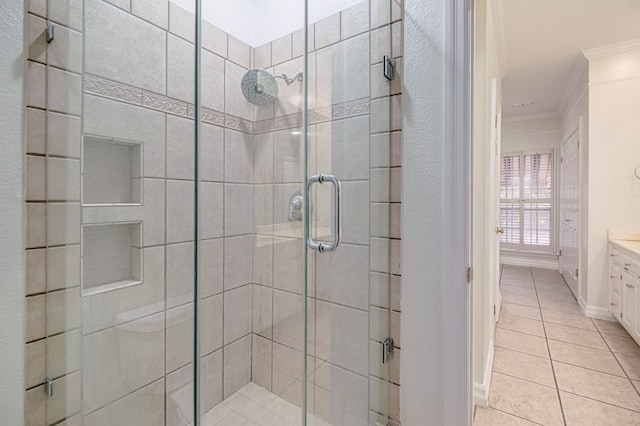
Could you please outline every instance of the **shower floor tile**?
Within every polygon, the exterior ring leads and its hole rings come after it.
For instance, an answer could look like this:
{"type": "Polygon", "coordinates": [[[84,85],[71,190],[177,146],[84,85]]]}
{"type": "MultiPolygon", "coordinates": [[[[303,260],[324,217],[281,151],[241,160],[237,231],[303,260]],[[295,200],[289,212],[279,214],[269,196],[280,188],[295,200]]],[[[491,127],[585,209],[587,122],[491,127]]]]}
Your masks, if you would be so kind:
{"type": "MultiPolygon", "coordinates": [[[[238,391],[208,412],[202,418],[202,425],[209,426],[300,426],[302,422],[302,412],[301,408],[270,392],[254,383],[250,382],[238,391]]],[[[311,426],[330,426],[330,424],[309,413],[307,424],[311,426]]]]}

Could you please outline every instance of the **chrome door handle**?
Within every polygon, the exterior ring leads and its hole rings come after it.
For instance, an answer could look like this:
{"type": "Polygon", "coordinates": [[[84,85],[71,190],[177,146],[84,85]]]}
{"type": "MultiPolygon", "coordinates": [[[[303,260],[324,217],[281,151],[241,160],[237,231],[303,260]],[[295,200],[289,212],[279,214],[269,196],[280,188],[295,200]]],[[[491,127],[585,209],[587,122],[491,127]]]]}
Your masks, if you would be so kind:
{"type": "Polygon", "coordinates": [[[311,219],[307,220],[308,233],[307,244],[308,247],[319,252],[334,251],[339,247],[341,240],[342,225],[341,221],[342,217],[341,210],[341,183],[339,179],[332,175],[319,174],[309,178],[307,182],[306,191],[306,199],[310,201],[311,188],[316,182],[321,184],[328,182],[332,184],[334,188],[333,194],[334,196],[334,205],[332,229],[332,241],[328,243],[324,242],[314,241],[311,236],[311,228],[310,230],[311,219]]]}

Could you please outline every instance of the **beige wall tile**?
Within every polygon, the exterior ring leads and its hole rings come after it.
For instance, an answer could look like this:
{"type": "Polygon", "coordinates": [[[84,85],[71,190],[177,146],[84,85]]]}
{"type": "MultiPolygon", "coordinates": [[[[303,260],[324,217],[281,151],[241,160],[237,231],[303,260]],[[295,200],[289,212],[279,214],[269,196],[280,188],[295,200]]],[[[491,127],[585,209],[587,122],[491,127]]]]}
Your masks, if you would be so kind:
{"type": "Polygon", "coordinates": [[[260,336],[271,339],[272,335],[272,317],[273,313],[272,304],[272,289],[270,288],[253,284],[252,303],[252,308],[253,312],[252,319],[252,332],[260,336]]]}
{"type": "Polygon", "coordinates": [[[246,69],[250,68],[250,46],[238,39],[230,35],[228,37],[228,59],[246,69]]]}
{"type": "Polygon", "coordinates": [[[173,181],[169,180],[167,183],[167,207],[166,211],[167,223],[166,239],[168,243],[179,242],[193,240],[194,236],[193,232],[194,216],[194,183],[187,181],[173,181]]]}
{"type": "Polygon", "coordinates": [[[193,303],[189,303],[166,311],[166,371],[170,372],[186,365],[193,361],[193,346],[194,332],[193,309],[193,303]]]}
{"type": "Polygon", "coordinates": [[[46,198],[45,194],[46,190],[45,177],[46,179],[45,170],[45,158],[40,156],[32,156],[28,155],[26,159],[26,201],[44,201],[46,198]]]}
{"type": "Polygon", "coordinates": [[[47,79],[45,66],[36,62],[28,61],[27,64],[27,78],[26,101],[26,105],[29,106],[43,109],[47,107],[46,98],[46,92],[47,94],[46,83],[47,79]]]}
{"type": "Polygon", "coordinates": [[[26,118],[27,126],[26,133],[27,131],[26,140],[26,152],[34,154],[45,154],[46,152],[47,135],[46,130],[46,113],[41,110],[31,108],[27,108],[26,118]]]}
{"type": "Polygon", "coordinates": [[[227,345],[251,333],[252,325],[252,285],[246,285],[239,288],[224,292],[224,344],[227,345]]]}
{"type": "Polygon", "coordinates": [[[200,260],[199,264],[200,270],[199,276],[200,280],[200,292],[203,298],[219,294],[223,291],[223,260],[224,240],[221,238],[215,239],[205,240],[200,242],[199,256],[200,260]]]}
{"type": "Polygon", "coordinates": [[[224,236],[231,236],[244,235],[253,232],[253,186],[246,184],[224,184],[224,236]]]}
{"type": "Polygon", "coordinates": [[[224,277],[224,289],[229,290],[239,287],[245,284],[249,284],[252,279],[252,269],[253,235],[225,238],[224,277]]]}
{"type": "Polygon", "coordinates": [[[249,335],[229,345],[224,347],[224,399],[230,396],[251,380],[251,337],[249,335]]]}
{"type": "Polygon", "coordinates": [[[131,13],[165,29],[168,29],[168,0],[131,0],[131,13]]]}
{"type": "Polygon", "coordinates": [[[25,387],[30,388],[42,383],[45,381],[46,374],[46,351],[45,340],[41,340],[39,341],[27,344],[25,349],[25,369],[26,373],[25,380],[25,387]]]}
{"type": "Polygon", "coordinates": [[[272,364],[272,341],[254,334],[252,336],[252,381],[267,390],[271,390],[272,364]]]}
{"type": "Polygon", "coordinates": [[[195,43],[195,19],[194,15],[181,8],[181,7],[172,2],[169,2],[169,31],[174,34],[192,43],[195,43]]]}
{"type": "Polygon", "coordinates": [[[228,47],[227,34],[223,31],[214,26],[207,21],[203,21],[203,29],[202,44],[204,48],[224,58],[228,57],[228,47]]]}
{"type": "Polygon", "coordinates": [[[30,296],[26,298],[26,311],[25,334],[25,341],[28,342],[42,338],[45,336],[45,311],[46,299],[45,295],[40,295],[36,296],[30,296]]]}
{"type": "Polygon", "coordinates": [[[83,42],[81,33],[59,26],[55,28],[55,42],[49,43],[49,52],[48,61],[50,65],[74,72],[78,73],[82,73],[82,62],[83,42]]]}
{"type": "Polygon", "coordinates": [[[200,318],[200,331],[201,341],[200,345],[201,351],[201,356],[207,355],[221,348],[223,344],[223,298],[222,293],[218,295],[206,298],[201,301],[199,310],[200,318]]]}
{"type": "Polygon", "coordinates": [[[54,111],[76,115],[80,115],[82,111],[81,93],[82,81],[80,75],[56,69],[57,68],[48,68],[48,108],[54,111]]]}
{"type": "Polygon", "coordinates": [[[195,48],[193,44],[170,34],[167,37],[167,96],[193,103],[195,90],[195,82],[194,78],[195,68],[195,48]]]}
{"type": "Polygon", "coordinates": [[[82,8],[83,4],[81,0],[63,0],[57,1],[49,2],[48,6],[49,10],[49,18],[53,21],[74,29],[79,31],[82,30],[82,8]]]}
{"type": "Polygon", "coordinates": [[[131,15],[97,0],[93,0],[86,3],[85,19],[85,71],[90,73],[154,92],[164,94],[166,90],[166,33],[162,29],[138,19],[131,15]],[[146,72],[153,68],[153,73],[146,72]],[[118,25],[111,24],[118,21],[118,25]]]}
{"type": "Polygon", "coordinates": [[[103,408],[88,415],[84,419],[84,423],[100,426],[105,426],[115,424],[126,424],[130,422],[137,424],[160,424],[164,422],[165,404],[164,389],[164,380],[158,380],[150,384],[103,408]]]}
{"type": "Polygon", "coordinates": [[[46,287],[47,276],[46,273],[46,266],[47,262],[45,249],[36,249],[34,250],[28,250],[25,252],[26,256],[26,295],[29,295],[46,292],[46,287]]]}
{"type": "Polygon", "coordinates": [[[168,307],[175,306],[193,301],[194,287],[194,252],[193,243],[189,243],[173,244],[166,246],[166,302],[168,307]]]}
{"type": "Polygon", "coordinates": [[[340,12],[341,16],[341,39],[346,39],[369,30],[369,2],[365,1],[340,12]]]}
{"type": "Polygon", "coordinates": [[[27,58],[30,60],[43,63],[47,63],[47,53],[48,47],[46,39],[46,34],[47,24],[45,19],[42,19],[33,15],[29,14],[27,18],[28,32],[28,38],[27,42],[28,48],[28,53],[27,58]]]}
{"type": "Polygon", "coordinates": [[[288,34],[275,40],[271,43],[272,47],[271,58],[272,56],[272,65],[280,64],[289,60],[292,58],[292,35],[288,34]]]}
{"type": "Polygon", "coordinates": [[[50,112],[47,115],[47,146],[49,155],[53,155],[78,158],[80,157],[80,145],[81,135],[80,120],[78,117],[74,117],[67,115],[50,112]]]}
{"type": "Polygon", "coordinates": [[[46,341],[46,363],[47,375],[50,377],[59,377],[81,368],[81,360],[82,342],[79,329],[48,337],[46,341]]]}
{"type": "Polygon", "coordinates": [[[315,23],[315,48],[320,49],[328,45],[335,43],[340,40],[340,14],[334,14],[315,23]]]}
{"type": "Polygon", "coordinates": [[[255,48],[255,67],[264,69],[272,66],[271,54],[271,43],[267,43],[255,48]]]}
{"type": "Polygon", "coordinates": [[[46,236],[46,214],[45,216],[46,206],[42,203],[26,203],[26,248],[43,247],[45,246],[46,236]]]}

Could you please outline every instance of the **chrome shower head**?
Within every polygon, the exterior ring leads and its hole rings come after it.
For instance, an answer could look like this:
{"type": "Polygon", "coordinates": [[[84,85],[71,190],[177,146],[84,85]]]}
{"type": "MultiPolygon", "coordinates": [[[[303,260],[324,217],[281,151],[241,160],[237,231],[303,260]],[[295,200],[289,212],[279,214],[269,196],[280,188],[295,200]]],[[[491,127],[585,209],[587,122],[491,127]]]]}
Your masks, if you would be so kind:
{"type": "Polygon", "coordinates": [[[241,84],[241,88],[244,96],[252,104],[260,106],[269,104],[275,102],[278,97],[278,86],[274,76],[263,69],[250,69],[243,77],[241,84]]]}

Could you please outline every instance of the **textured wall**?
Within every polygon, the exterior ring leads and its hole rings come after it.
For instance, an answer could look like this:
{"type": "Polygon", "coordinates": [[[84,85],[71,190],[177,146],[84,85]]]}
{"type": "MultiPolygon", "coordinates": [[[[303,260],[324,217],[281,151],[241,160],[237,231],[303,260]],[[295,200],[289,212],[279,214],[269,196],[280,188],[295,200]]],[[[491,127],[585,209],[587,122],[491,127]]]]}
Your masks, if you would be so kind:
{"type": "Polygon", "coordinates": [[[444,340],[443,307],[443,286],[444,202],[445,120],[444,97],[445,75],[445,1],[406,0],[405,5],[405,28],[404,99],[403,198],[403,266],[402,333],[403,346],[401,366],[402,397],[401,410],[403,424],[410,425],[431,424],[444,424],[444,412],[443,389],[444,385],[442,344],[444,340]]]}
{"type": "Polygon", "coordinates": [[[22,180],[23,162],[22,158],[23,148],[23,99],[24,53],[23,30],[24,8],[22,0],[5,0],[0,5],[0,25],[3,35],[0,39],[0,91],[0,126],[2,153],[0,158],[0,232],[3,242],[2,254],[0,258],[0,286],[2,293],[0,300],[0,342],[0,411],[3,423],[16,425],[23,424],[23,404],[24,338],[23,334],[24,298],[23,201],[22,180]]]}

